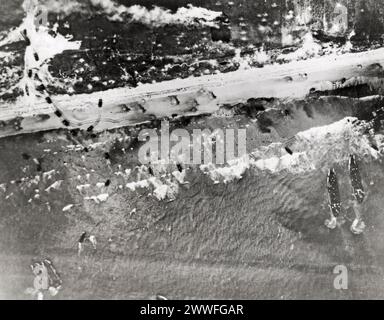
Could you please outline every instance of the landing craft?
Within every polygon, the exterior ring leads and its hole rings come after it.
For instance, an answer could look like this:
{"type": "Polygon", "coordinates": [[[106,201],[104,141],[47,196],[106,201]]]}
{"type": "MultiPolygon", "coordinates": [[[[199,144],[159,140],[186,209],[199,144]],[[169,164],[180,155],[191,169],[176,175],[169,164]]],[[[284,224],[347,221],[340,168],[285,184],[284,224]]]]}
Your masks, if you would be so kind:
{"type": "Polygon", "coordinates": [[[365,197],[365,193],[361,178],[360,171],[357,163],[356,158],[354,155],[350,155],[349,166],[350,177],[351,183],[353,190],[353,195],[357,202],[360,204],[362,203],[365,197]]]}
{"type": "Polygon", "coordinates": [[[40,291],[40,299],[44,298],[43,297],[42,291],[48,290],[52,297],[53,296],[57,295],[62,286],[62,280],[55,267],[50,259],[45,259],[41,261],[32,261],[31,268],[36,277],[34,281],[34,286],[36,290],[40,291]]]}
{"type": "Polygon", "coordinates": [[[334,169],[330,169],[328,173],[327,180],[327,185],[328,197],[329,205],[331,212],[332,216],[336,218],[340,215],[341,211],[341,206],[340,195],[337,177],[336,173],[334,169]]]}

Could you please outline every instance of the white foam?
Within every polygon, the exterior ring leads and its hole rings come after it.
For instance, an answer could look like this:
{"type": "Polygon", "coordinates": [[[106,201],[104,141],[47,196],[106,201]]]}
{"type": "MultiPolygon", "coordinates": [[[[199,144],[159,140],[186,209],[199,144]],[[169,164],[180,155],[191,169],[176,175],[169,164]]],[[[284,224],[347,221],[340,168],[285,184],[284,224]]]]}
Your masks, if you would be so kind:
{"type": "Polygon", "coordinates": [[[200,24],[204,25],[215,26],[214,20],[223,14],[222,13],[191,5],[180,8],[174,13],[167,9],[165,9],[155,6],[151,10],[139,5],[135,5],[128,7],[121,5],[117,5],[113,0],[91,0],[91,2],[94,6],[101,7],[106,14],[110,15],[110,20],[117,21],[124,21],[124,15],[128,15],[130,21],[138,22],[155,27],[158,27],[169,24],[180,24],[191,25],[200,24]]]}
{"type": "Polygon", "coordinates": [[[134,191],[138,188],[147,188],[149,187],[149,183],[148,180],[139,180],[141,181],[127,183],[126,186],[126,188],[131,189],[129,190],[134,191]]]}
{"type": "Polygon", "coordinates": [[[201,166],[201,170],[210,176],[213,181],[221,181],[225,183],[242,178],[245,171],[250,168],[263,171],[268,171],[274,174],[284,171],[299,174],[321,169],[339,162],[348,161],[350,154],[356,154],[362,156],[368,156],[373,158],[377,158],[379,153],[372,148],[367,137],[363,134],[364,124],[356,124],[356,118],[346,118],[326,126],[316,127],[299,133],[294,137],[294,141],[292,146],[293,154],[288,154],[285,149],[285,144],[281,143],[274,143],[268,146],[258,148],[252,151],[251,154],[235,160],[227,166],[223,167],[217,167],[212,164],[201,166]]]}
{"type": "Polygon", "coordinates": [[[105,193],[103,194],[102,194],[95,196],[86,197],[83,199],[88,200],[92,200],[96,202],[98,204],[103,203],[101,202],[106,202],[109,197],[109,194],[105,193]]]}
{"type": "Polygon", "coordinates": [[[125,186],[132,191],[134,191],[138,188],[148,188],[153,187],[153,195],[159,200],[164,200],[167,198],[173,200],[178,192],[178,183],[169,179],[165,179],[164,181],[156,177],[152,177],[144,180],[140,180],[136,182],[130,182],[125,186]]]}
{"type": "Polygon", "coordinates": [[[72,209],[74,205],[72,204],[70,204],[66,206],[61,210],[64,212],[66,212],[72,209]]]}
{"type": "Polygon", "coordinates": [[[57,181],[52,184],[47,188],[45,190],[46,192],[50,192],[52,189],[57,190],[59,189],[63,181],[64,180],[61,180],[57,181]]]}
{"type": "Polygon", "coordinates": [[[212,164],[204,165],[200,166],[200,169],[211,177],[212,180],[217,181],[223,179],[223,183],[227,183],[237,179],[241,179],[245,171],[249,168],[250,164],[250,160],[248,155],[247,155],[240,158],[230,161],[229,165],[224,167],[216,167],[212,164]]]}
{"type": "Polygon", "coordinates": [[[89,184],[83,184],[85,185],[80,185],[75,188],[81,193],[86,189],[88,189],[92,186],[89,184]]]}
{"type": "Polygon", "coordinates": [[[277,60],[293,61],[318,56],[322,51],[322,46],[314,40],[313,36],[309,31],[304,37],[303,43],[301,47],[295,51],[287,54],[282,54],[278,56],[277,60]]]}
{"type": "Polygon", "coordinates": [[[56,170],[53,169],[53,170],[46,172],[43,173],[43,179],[44,181],[47,180],[51,179],[54,174],[56,173],[56,170]]]}
{"type": "Polygon", "coordinates": [[[20,88],[24,91],[25,101],[28,105],[33,105],[36,101],[36,97],[37,93],[35,89],[35,85],[34,80],[28,77],[28,71],[34,69],[39,73],[39,77],[44,80],[52,80],[48,71],[48,67],[44,64],[56,55],[68,50],[78,50],[81,45],[81,41],[70,41],[60,34],[53,36],[48,33],[49,29],[43,26],[36,28],[35,17],[39,8],[39,2],[36,0],[24,0],[23,7],[26,12],[26,16],[19,27],[9,32],[8,36],[0,42],[0,47],[23,39],[22,32],[26,31],[26,35],[30,42],[30,46],[27,47],[25,52],[24,61],[25,66],[23,79],[19,83],[20,88]],[[26,88],[28,88],[28,96],[26,93],[26,88]],[[34,58],[37,53],[38,59],[34,58]]]}

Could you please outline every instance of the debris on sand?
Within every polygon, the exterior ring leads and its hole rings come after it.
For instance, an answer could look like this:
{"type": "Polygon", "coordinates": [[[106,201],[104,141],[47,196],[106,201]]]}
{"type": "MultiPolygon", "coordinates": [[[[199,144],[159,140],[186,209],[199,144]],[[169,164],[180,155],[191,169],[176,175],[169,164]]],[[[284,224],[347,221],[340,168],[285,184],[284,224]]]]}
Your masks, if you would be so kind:
{"type": "Polygon", "coordinates": [[[61,210],[64,212],[66,212],[72,209],[74,206],[73,204],[70,204],[66,206],[61,210]]]}
{"type": "Polygon", "coordinates": [[[96,202],[98,204],[102,203],[103,202],[107,201],[108,197],[109,199],[109,194],[108,194],[104,193],[106,194],[102,194],[95,196],[86,197],[83,199],[88,200],[92,200],[96,202]]]}
{"type": "Polygon", "coordinates": [[[98,249],[97,248],[97,241],[95,236],[94,235],[90,235],[89,240],[90,241],[92,245],[94,250],[98,249]]]}
{"type": "Polygon", "coordinates": [[[351,227],[351,232],[356,235],[359,235],[363,233],[366,227],[365,222],[360,219],[355,219],[352,224],[351,227]]]}
{"type": "Polygon", "coordinates": [[[80,237],[78,241],[78,256],[80,256],[83,250],[83,244],[86,238],[87,234],[87,232],[83,232],[80,237]]]}
{"type": "Polygon", "coordinates": [[[80,185],[75,188],[81,193],[86,189],[88,189],[92,186],[89,184],[83,184],[85,185],[80,185]]]}
{"type": "Polygon", "coordinates": [[[221,16],[222,16],[222,12],[218,12],[199,7],[195,7],[191,4],[186,7],[181,7],[174,13],[169,10],[154,6],[151,10],[139,5],[135,5],[128,7],[116,4],[110,0],[98,1],[100,0],[92,0],[92,5],[101,7],[109,17],[109,20],[114,21],[124,21],[124,16],[127,16],[130,21],[141,23],[154,27],[158,27],[175,24],[191,25],[195,25],[199,24],[213,27],[217,26],[215,20],[221,16]]]}
{"type": "Polygon", "coordinates": [[[44,190],[49,193],[52,189],[57,190],[59,189],[63,181],[64,180],[59,180],[55,182],[47,188],[44,190]]]}

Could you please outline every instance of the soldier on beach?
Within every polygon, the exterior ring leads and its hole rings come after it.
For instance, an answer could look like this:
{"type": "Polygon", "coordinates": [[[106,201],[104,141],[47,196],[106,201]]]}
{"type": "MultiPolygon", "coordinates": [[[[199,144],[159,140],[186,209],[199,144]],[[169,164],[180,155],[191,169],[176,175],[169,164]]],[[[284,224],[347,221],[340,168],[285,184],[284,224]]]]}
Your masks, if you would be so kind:
{"type": "Polygon", "coordinates": [[[78,241],[78,256],[80,256],[83,250],[83,246],[84,242],[85,241],[87,236],[87,232],[83,232],[80,237],[78,241]]]}

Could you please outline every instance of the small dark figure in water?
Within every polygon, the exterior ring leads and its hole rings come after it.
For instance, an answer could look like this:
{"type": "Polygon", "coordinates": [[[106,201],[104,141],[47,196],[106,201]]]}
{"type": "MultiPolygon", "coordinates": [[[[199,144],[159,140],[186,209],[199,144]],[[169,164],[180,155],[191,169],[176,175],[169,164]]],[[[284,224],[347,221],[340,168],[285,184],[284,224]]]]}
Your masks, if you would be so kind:
{"type": "Polygon", "coordinates": [[[217,22],[218,27],[211,27],[211,35],[212,41],[220,41],[225,42],[227,43],[231,41],[231,31],[229,26],[230,24],[229,18],[224,13],[222,16],[217,18],[215,22],[217,22]]]}
{"type": "Polygon", "coordinates": [[[87,236],[87,232],[83,232],[80,237],[78,241],[78,256],[80,256],[83,250],[83,245],[85,240],[87,236]]]}
{"type": "Polygon", "coordinates": [[[285,149],[288,154],[293,155],[293,151],[288,147],[285,147],[285,149]]]}

